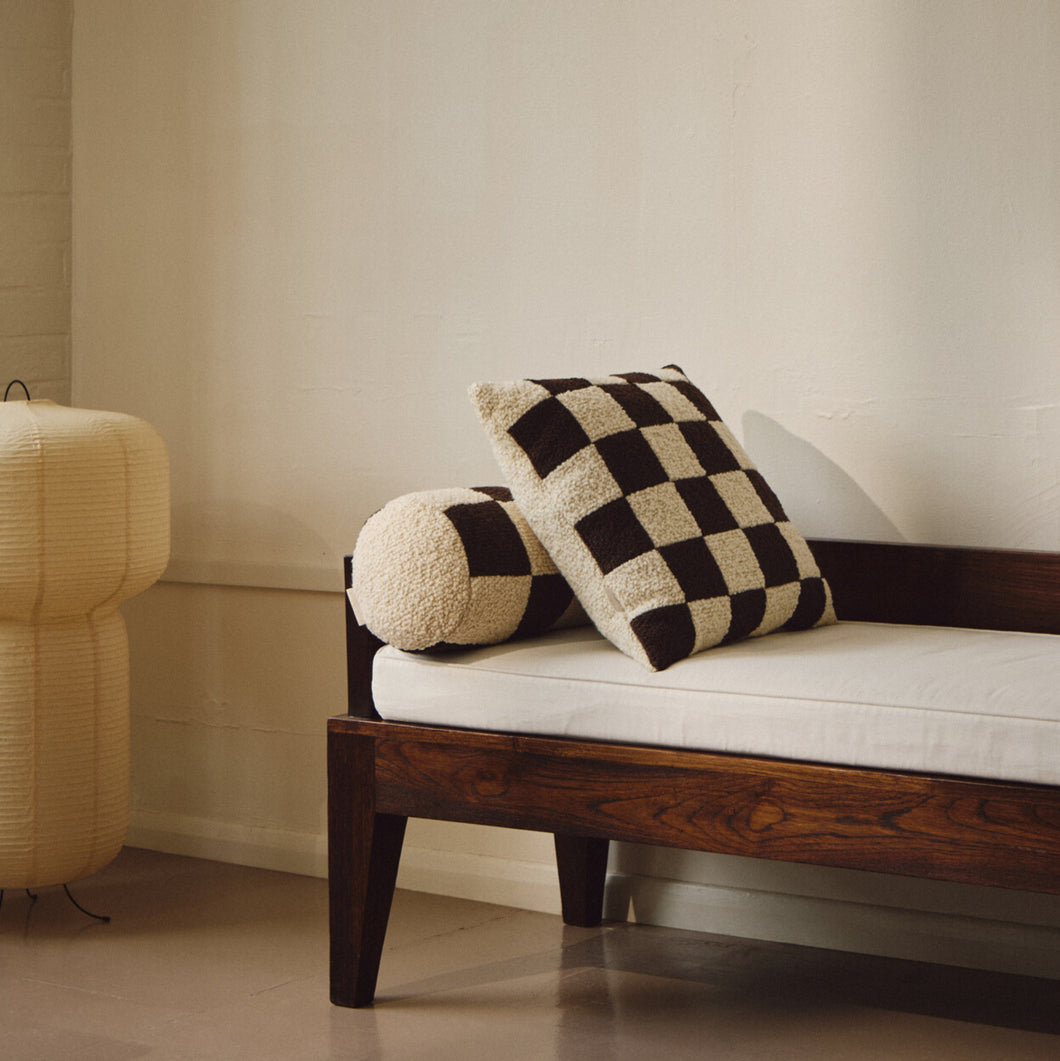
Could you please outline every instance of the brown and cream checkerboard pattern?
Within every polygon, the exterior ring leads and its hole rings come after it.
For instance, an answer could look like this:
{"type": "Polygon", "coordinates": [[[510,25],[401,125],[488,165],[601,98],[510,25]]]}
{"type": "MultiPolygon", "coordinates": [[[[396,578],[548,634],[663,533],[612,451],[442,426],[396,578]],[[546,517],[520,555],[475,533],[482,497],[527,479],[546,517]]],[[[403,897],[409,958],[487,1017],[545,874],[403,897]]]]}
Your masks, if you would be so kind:
{"type": "Polygon", "coordinates": [[[654,373],[628,373],[596,379],[575,378],[474,385],[471,395],[522,511],[602,632],[629,654],[657,670],[708,647],[774,631],[802,629],[834,620],[830,594],[806,542],[787,518],[779,501],[705,396],[673,365],[654,373]]]}
{"type": "Polygon", "coordinates": [[[351,599],[360,618],[379,638],[407,651],[483,645],[542,633],[553,627],[585,623],[586,617],[568,585],[514,503],[509,489],[501,486],[423,491],[397,497],[368,519],[357,540],[351,564],[351,599]]]}
{"type": "Polygon", "coordinates": [[[472,603],[495,618],[495,626],[479,635],[490,637],[491,642],[539,634],[557,625],[575,603],[573,592],[519,511],[508,488],[496,486],[472,488],[483,499],[458,502],[445,508],[444,513],[456,529],[464,548],[471,586],[472,603]]]}

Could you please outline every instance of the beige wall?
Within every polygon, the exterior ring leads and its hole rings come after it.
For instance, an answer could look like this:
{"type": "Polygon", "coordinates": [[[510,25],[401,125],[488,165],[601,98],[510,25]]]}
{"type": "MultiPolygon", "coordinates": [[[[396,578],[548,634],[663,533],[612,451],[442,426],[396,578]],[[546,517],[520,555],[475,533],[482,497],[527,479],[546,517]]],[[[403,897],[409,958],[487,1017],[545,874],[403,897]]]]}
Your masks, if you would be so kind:
{"type": "Polygon", "coordinates": [[[807,531],[1050,548],[1060,539],[1057,272],[1057,4],[1032,2],[796,3],[426,1],[82,2],[76,7],[76,388],[79,398],[133,405],[175,446],[175,561],[191,576],[333,585],[341,556],[366,512],[405,488],[497,478],[463,390],[475,378],[679,362],[712,395],[807,531]]]}
{"type": "MultiPolygon", "coordinates": [[[[0,397],[12,379],[22,379],[35,397],[70,401],[70,342],[71,168],[70,87],[72,2],[65,0],[24,3],[0,0],[0,397]]],[[[25,398],[22,390],[16,387],[10,397],[25,398]]]]}
{"type": "MultiPolygon", "coordinates": [[[[498,476],[464,394],[471,380],[681,364],[716,402],[806,533],[1053,548],[1060,542],[1060,187],[1060,4],[1029,2],[793,2],[427,0],[77,0],[74,35],[74,400],[144,415],[168,438],[174,469],[174,557],[167,581],[128,608],[134,667],[135,839],[180,850],[323,872],[323,718],[343,709],[340,564],[364,518],[389,497],[413,488],[497,481],[498,476]]],[[[851,946],[1024,963],[1038,923],[1060,925],[1060,903],[628,848],[615,855],[640,917],[851,946]],[[976,920],[1005,922],[985,946],[976,920]]],[[[411,833],[403,883],[541,906],[555,906],[547,840],[420,824],[411,833]]]]}

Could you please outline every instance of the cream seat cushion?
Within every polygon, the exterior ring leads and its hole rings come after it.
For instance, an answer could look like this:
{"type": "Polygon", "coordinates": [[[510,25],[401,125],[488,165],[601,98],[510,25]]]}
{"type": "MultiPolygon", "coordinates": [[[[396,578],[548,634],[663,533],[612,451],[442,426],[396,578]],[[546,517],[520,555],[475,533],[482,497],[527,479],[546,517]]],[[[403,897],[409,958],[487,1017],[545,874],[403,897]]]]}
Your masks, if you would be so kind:
{"type": "Polygon", "coordinates": [[[664,671],[651,672],[617,650],[590,626],[442,657],[410,654],[385,646],[376,657],[373,690],[377,710],[385,719],[524,734],[559,736],[763,756],[857,766],[1060,785],[1060,636],[1035,634],[850,622],[735,643],[679,661],[664,671]]]}

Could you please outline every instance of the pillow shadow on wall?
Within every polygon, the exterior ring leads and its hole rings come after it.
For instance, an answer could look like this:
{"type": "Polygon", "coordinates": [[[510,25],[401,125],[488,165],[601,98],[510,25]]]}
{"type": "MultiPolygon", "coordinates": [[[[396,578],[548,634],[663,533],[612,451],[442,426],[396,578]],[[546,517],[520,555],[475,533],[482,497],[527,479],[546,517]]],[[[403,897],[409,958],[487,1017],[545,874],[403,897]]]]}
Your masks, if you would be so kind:
{"type": "Polygon", "coordinates": [[[900,542],[906,540],[897,527],[855,481],[838,465],[808,442],[798,437],[764,414],[747,410],[742,420],[744,446],[781,500],[792,522],[808,537],[852,539],[891,542],[900,542]]]}
{"type": "MultiPolygon", "coordinates": [[[[744,448],[778,496],[789,518],[805,536],[900,542],[905,537],[857,483],[832,460],[764,414],[750,410],[741,418],[744,448]]],[[[821,879],[821,868],[707,853],[619,843],[614,845],[611,866],[614,875],[609,881],[604,915],[615,920],[627,920],[632,909],[635,920],[652,924],[673,924],[673,890],[653,883],[662,880],[743,888],[748,886],[767,892],[791,890],[792,879],[813,881],[821,879]]],[[[850,886],[851,877],[844,877],[844,887],[850,886]]]]}

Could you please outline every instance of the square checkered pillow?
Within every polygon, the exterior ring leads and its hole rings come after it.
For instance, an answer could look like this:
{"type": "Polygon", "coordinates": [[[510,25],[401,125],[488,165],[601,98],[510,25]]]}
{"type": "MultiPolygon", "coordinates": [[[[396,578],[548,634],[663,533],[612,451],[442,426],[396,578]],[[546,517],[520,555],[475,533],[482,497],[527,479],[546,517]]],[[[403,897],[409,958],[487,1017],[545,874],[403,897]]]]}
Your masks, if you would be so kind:
{"type": "Polygon", "coordinates": [[[475,384],[470,393],[518,505],[600,631],[624,652],[656,671],[708,647],[779,630],[801,629],[835,621],[830,592],[804,539],[789,521],[776,497],[704,395],[673,365],[654,373],[628,373],[596,379],[576,378],[475,384]]]}
{"type": "Polygon", "coordinates": [[[357,538],[351,565],[350,599],[358,619],[382,640],[406,650],[493,644],[512,638],[538,634],[554,627],[580,624],[588,620],[569,587],[515,505],[509,490],[503,486],[425,491],[397,497],[368,519],[357,538]]]}

